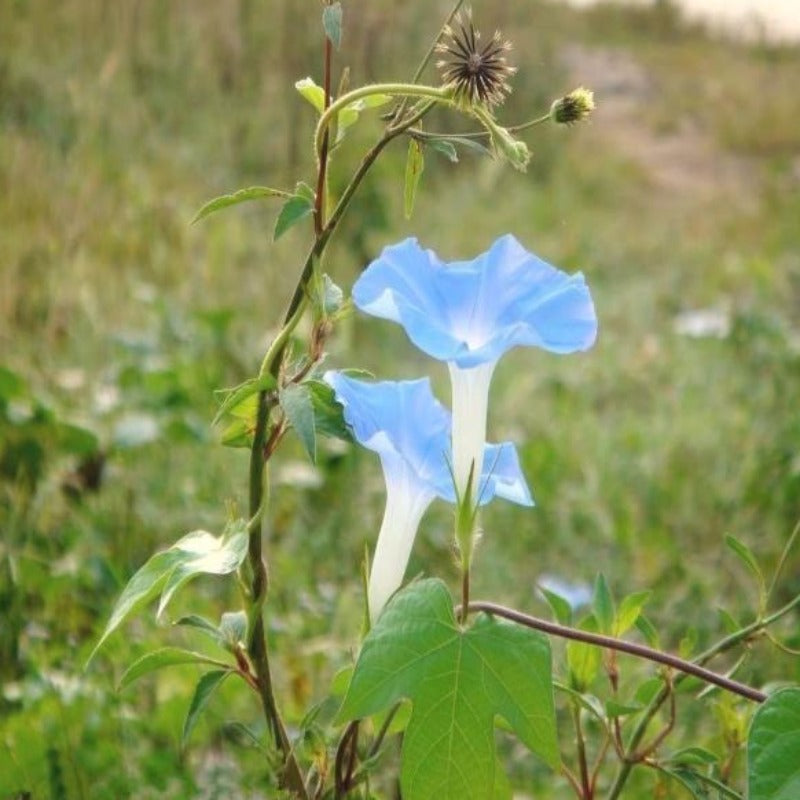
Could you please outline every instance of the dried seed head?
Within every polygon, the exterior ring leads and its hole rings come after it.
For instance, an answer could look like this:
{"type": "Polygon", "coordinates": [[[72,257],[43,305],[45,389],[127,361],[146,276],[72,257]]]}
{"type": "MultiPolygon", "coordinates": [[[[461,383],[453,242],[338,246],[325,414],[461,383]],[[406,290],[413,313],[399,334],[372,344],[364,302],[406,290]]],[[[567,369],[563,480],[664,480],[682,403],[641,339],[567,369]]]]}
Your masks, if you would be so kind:
{"type": "Polygon", "coordinates": [[[445,26],[442,38],[436,47],[436,51],[446,57],[436,62],[445,84],[452,86],[457,99],[470,105],[481,104],[490,107],[501,104],[512,89],[507,82],[517,69],[507,64],[505,55],[511,48],[510,43],[503,40],[498,30],[485,46],[480,47],[480,33],[474,28],[470,11],[463,15],[457,15],[453,24],[445,26]]]}

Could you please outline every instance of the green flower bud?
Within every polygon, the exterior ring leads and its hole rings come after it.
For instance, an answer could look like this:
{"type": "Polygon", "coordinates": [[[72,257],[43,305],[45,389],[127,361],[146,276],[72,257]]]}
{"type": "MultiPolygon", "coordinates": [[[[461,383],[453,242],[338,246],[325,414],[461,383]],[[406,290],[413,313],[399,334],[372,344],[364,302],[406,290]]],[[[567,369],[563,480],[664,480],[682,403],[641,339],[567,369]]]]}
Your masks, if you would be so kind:
{"type": "Polygon", "coordinates": [[[572,124],[587,118],[595,108],[593,92],[583,87],[579,87],[563,97],[553,102],[550,111],[550,117],[556,124],[572,124]]]}

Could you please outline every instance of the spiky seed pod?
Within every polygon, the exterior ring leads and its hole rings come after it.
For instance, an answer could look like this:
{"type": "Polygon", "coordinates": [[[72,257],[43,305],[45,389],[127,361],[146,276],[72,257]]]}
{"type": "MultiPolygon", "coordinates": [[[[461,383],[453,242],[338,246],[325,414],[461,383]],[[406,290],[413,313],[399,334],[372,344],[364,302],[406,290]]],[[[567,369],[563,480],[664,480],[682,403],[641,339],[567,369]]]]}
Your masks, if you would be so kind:
{"type": "Polygon", "coordinates": [[[445,26],[442,37],[435,50],[444,56],[437,64],[445,84],[453,87],[454,93],[458,100],[470,105],[481,104],[491,108],[502,103],[511,91],[508,80],[517,70],[507,63],[505,55],[511,48],[510,43],[504,40],[498,30],[484,47],[480,46],[480,32],[475,29],[470,12],[456,17],[453,24],[445,26]]]}

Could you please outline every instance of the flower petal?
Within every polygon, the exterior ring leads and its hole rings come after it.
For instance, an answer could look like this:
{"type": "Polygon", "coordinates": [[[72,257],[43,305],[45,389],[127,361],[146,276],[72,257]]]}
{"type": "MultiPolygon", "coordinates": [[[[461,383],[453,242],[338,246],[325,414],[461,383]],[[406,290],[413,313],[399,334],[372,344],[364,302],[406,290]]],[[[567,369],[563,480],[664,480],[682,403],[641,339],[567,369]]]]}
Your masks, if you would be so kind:
{"type": "Polygon", "coordinates": [[[533,345],[556,353],[567,353],[589,348],[596,339],[597,321],[591,296],[581,273],[570,276],[525,250],[512,234],[498,238],[489,250],[472,261],[443,263],[432,250],[423,250],[415,238],[384,248],[380,257],[371,263],[353,286],[354,303],[365,312],[401,323],[414,344],[434,358],[454,362],[463,369],[496,360],[514,346],[533,345]]]}
{"type": "Polygon", "coordinates": [[[397,459],[408,465],[418,481],[429,486],[445,482],[452,483],[448,461],[450,446],[450,414],[433,396],[429,379],[398,382],[367,382],[348,377],[340,372],[325,372],[324,379],[334,389],[337,399],[343,406],[345,419],[359,443],[381,455],[385,470],[397,471],[397,459]]]}

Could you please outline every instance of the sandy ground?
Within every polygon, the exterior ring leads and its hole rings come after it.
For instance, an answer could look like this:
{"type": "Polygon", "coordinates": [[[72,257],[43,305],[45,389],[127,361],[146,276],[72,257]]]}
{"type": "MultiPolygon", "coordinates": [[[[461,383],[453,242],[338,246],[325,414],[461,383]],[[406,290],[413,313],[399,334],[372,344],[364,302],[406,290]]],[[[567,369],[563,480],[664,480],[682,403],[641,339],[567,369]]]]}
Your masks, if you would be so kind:
{"type": "MultiPolygon", "coordinates": [[[[776,40],[800,40],[800,0],[678,0],[679,4],[685,9],[687,16],[704,20],[714,28],[718,28],[732,34],[750,38],[758,38],[764,36],[776,40]]],[[[567,0],[571,5],[584,6],[593,4],[596,0],[567,0]]],[[[656,2],[658,0],[623,0],[630,3],[645,4],[656,2]]]]}

